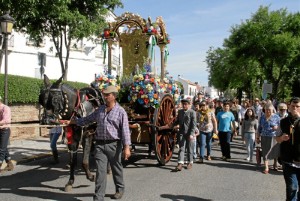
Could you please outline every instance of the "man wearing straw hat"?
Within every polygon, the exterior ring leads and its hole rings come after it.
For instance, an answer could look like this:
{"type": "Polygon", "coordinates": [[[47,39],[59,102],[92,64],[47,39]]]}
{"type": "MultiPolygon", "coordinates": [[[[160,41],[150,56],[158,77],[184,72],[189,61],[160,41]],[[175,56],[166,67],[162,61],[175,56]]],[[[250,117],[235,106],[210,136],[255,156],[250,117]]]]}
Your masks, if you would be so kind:
{"type": "Polygon", "coordinates": [[[6,126],[11,123],[11,112],[10,108],[6,105],[2,103],[2,99],[0,95],[0,172],[4,170],[1,170],[1,167],[5,159],[7,166],[3,169],[6,171],[12,171],[14,168],[14,166],[11,160],[11,158],[7,147],[8,147],[9,140],[11,131],[9,127],[6,126]]]}
{"type": "Polygon", "coordinates": [[[123,176],[123,167],[121,161],[121,155],[123,150],[124,159],[127,161],[131,154],[129,147],[131,143],[129,126],[127,112],[118,104],[116,100],[118,93],[117,87],[110,85],[102,91],[106,104],[101,106],[90,115],[86,117],[77,119],[71,119],[70,124],[75,124],[82,126],[97,122],[97,127],[95,137],[95,155],[97,170],[96,177],[94,201],[100,201],[104,200],[107,178],[107,163],[110,162],[114,183],[115,183],[116,193],[111,197],[114,199],[121,199],[123,195],[125,188],[123,176]]]}

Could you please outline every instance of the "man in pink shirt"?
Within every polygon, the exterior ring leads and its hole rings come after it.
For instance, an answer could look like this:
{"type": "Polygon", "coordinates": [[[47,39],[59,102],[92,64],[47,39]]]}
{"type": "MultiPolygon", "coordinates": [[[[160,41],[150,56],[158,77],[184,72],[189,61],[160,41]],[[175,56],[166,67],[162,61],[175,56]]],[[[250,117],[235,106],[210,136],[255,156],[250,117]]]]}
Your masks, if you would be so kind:
{"type": "Polygon", "coordinates": [[[13,163],[12,163],[10,155],[8,151],[8,145],[10,134],[10,128],[6,126],[11,123],[11,112],[10,108],[2,103],[2,99],[0,96],[0,172],[3,171],[1,168],[3,162],[6,161],[7,165],[4,169],[4,170],[11,171],[14,169],[13,163]]]}

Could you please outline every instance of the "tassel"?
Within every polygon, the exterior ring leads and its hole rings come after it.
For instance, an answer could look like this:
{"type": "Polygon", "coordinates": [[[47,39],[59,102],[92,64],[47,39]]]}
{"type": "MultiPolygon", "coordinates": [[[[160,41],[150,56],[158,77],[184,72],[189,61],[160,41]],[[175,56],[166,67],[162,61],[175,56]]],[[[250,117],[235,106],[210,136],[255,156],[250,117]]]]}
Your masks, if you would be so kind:
{"type": "Polygon", "coordinates": [[[107,46],[107,40],[103,40],[102,46],[102,50],[104,55],[103,62],[104,65],[105,63],[106,58],[107,46]]]}
{"type": "Polygon", "coordinates": [[[291,125],[290,128],[290,132],[292,140],[292,145],[294,145],[294,125],[291,125]]]}

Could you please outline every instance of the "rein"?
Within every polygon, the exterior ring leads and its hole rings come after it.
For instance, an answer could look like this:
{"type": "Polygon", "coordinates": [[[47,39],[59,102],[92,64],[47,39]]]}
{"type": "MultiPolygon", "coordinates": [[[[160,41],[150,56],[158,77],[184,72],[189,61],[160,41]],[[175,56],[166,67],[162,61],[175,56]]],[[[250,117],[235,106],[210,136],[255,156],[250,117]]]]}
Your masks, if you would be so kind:
{"type": "Polygon", "coordinates": [[[78,89],[77,92],[77,103],[75,107],[69,120],[70,120],[74,117],[77,112],[81,102],[80,98],[80,94],[78,89]]]}

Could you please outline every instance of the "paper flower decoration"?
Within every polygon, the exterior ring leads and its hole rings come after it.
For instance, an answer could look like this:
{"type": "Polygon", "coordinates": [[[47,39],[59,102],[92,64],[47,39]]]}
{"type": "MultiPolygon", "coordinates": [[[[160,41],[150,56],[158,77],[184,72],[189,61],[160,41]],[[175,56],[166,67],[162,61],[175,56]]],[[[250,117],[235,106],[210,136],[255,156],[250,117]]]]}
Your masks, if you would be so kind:
{"type": "Polygon", "coordinates": [[[109,86],[113,86],[117,87],[118,90],[120,90],[120,85],[118,83],[117,79],[112,75],[106,75],[98,74],[95,79],[94,83],[92,84],[98,86],[101,91],[108,87],[109,86]]]}
{"type": "MultiPolygon", "coordinates": [[[[128,97],[128,101],[132,103],[137,103],[145,107],[155,107],[155,108],[159,107],[160,99],[165,93],[170,93],[173,97],[175,102],[180,101],[180,89],[173,79],[174,78],[166,76],[162,82],[159,77],[155,76],[152,72],[148,72],[145,67],[146,72],[142,73],[138,73],[132,76],[130,81],[122,84],[122,89],[125,85],[128,86],[129,92],[128,97]]],[[[103,80],[106,78],[100,78],[103,80]]],[[[111,78],[108,80],[112,80],[111,78]]],[[[112,81],[109,82],[112,83],[112,81]]]]}

